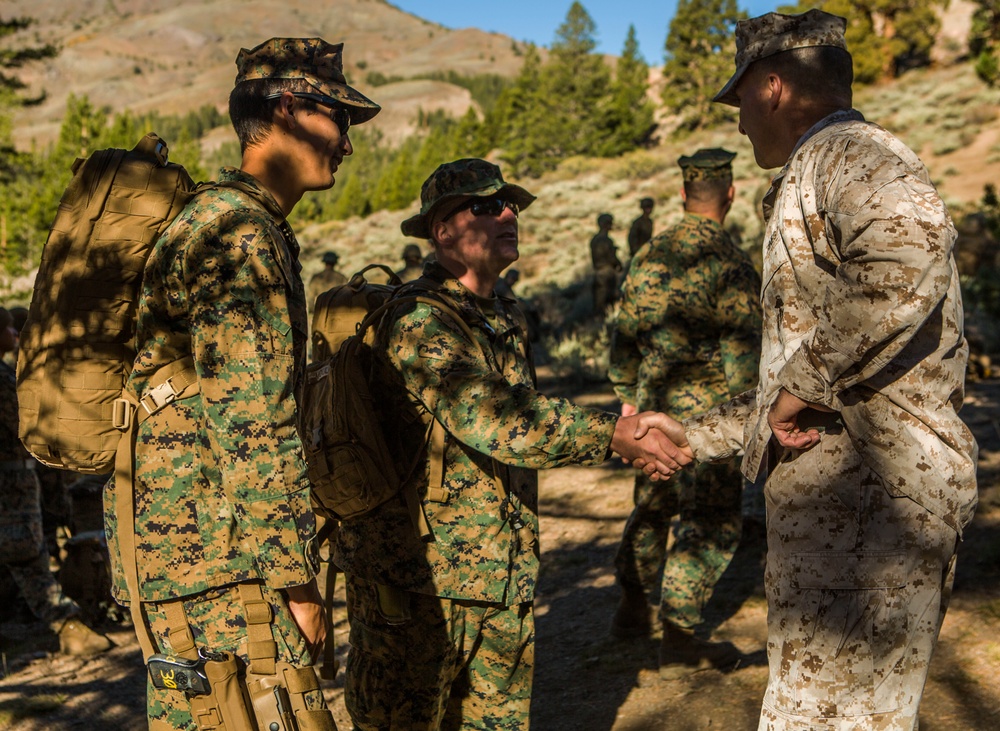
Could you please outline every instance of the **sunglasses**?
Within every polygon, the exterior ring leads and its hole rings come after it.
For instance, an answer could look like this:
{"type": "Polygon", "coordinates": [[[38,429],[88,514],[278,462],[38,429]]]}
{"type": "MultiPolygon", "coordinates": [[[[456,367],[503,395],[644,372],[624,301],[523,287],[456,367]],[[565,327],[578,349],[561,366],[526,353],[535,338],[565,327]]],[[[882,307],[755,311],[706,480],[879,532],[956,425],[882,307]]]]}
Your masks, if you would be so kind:
{"type": "Polygon", "coordinates": [[[458,213],[467,209],[471,211],[473,215],[477,217],[486,216],[499,217],[503,212],[505,208],[509,208],[517,218],[519,214],[519,206],[515,203],[504,198],[495,196],[488,198],[473,198],[466,201],[459,205],[445,216],[441,221],[447,221],[458,213]]]}
{"type": "MultiPolygon", "coordinates": [[[[299,98],[307,99],[322,105],[330,107],[329,117],[339,129],[341,136],[347,136],[351,123],[350,113],[349,109],[341,104],[333,98],[322,95],[304,92],[296,92],[292,91],[292,96],[299,98]]],[[[269,100],[281,97],[284,92],[278,92],[268,95],[263,98],[269,100]]]]}

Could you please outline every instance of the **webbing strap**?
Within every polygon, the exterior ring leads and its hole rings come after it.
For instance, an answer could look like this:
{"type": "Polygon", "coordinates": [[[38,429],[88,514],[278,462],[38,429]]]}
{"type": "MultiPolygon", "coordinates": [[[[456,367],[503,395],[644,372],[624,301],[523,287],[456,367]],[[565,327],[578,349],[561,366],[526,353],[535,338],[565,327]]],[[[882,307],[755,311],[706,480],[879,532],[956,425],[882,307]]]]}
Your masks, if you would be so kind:
{"type": "MultiPolygon", "coordinates": [[[[485,358],[487,355],[472,330],[457,310],[439,298],[408,294],[390,299],[367,315],[358,327],[357,337],[363,338],[366,330],[378,322],[388,309],[412,303],[420,303],[425,304],[446,314],[461,330],[470,343],[478,344],[485,358]]],[[[450,497],[450,493],[444,487],[444,458],[447,434],[442,424],[433,415],[427,414],[430,421],[427,439],[429,470],[429,479],[427,493],[427,499],[434,502],[445,503],[450,497]]],[[[420,537],[427,538],[433,535],[423,506],[417,496],[415,489],[406,489],[405,485],[410,485],[414,470],[419,462],[419,451],[404,480],[403,496],[412,521],[420,537]]]]}
{"type": "Polygon", "coordinates": [[[163,603],[162,606],[168,626],[168,639],[172,654],[191,659],[197,659],[198,655],[193,636],[181,598],[163,603]]]}
{"type": "Polygon", "coordinates": [[[273,614],[271,605],[264,599],[260,583],[243,583],[238,586],[240,598],[244,608],[244,614],[247,627],[247,655],[250,661],[250,671],[255,674],[274,676],[276,670],[277,644],[274,640],[271,629],[273,614]]]}
{"type": "Polygon", "coordinates": [[[150,380],[149,389],[142,399],[135,400],[126,391],[118,403],[127,402],[127,417],[122,425],[124,433],[119,441],[115,461],[115,511],[118,522],[118,538],[120,555],[129,597],[129,607],[137,637],[145,662],[155,652],[157,644],[144,614],[139,586],[137,556],[135,548],[135,459],[138,425],[162,407],[174,401],[192,396],[200,392],[192,358],[188,357],[162,367],[150,380]],[[172,397],[164,397],[163,384],[171,384],[172,397]],[[147,396],[156,390],[160,398],[151,400],[147,396]],[[143,409],[136,408],[144,400],[143,409]]]}

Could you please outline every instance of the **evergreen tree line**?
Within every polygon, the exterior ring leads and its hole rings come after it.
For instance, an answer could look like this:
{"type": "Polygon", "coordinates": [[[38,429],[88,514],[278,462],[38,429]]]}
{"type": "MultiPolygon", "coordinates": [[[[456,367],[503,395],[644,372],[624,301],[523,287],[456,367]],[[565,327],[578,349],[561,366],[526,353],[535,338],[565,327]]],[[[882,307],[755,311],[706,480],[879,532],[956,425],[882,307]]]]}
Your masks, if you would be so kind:
{"type": "MultiPolygon", "coordinates": [[[[298,222],[335,219],[409,206],[418,197],[420,184],[440,162],[458,157],[491,155],[500,159],[509,178],[537,177],[571,156],[616,156],[649,143],[655,126],[648,86],[649,69],[639,50],[634,27],[630,27],[620,57],[612,65],[596,52],[596,25],[581,3],[573,1],[545,59],[534,45],[519,51],[524,63],[513,81],[494,74],[465,76],[452,71],[418,77],[445,81],[468,88],[476,105],[458,120],[439,112],[420,113],[415,134],[395,145],[365,126],[352,129],[352,138],[365,163],[344,165],[332,190],[306,198],[295,211],[298,222]]],[[[222,164],[238,164],[237,145],[229,143],[203,159],[199,142],[206,132],[229,121],[212,106],[181,116],[108,112],[93,108],[87,99],[70,98],[58,141],[48,149],[18,153],[11,144],[10,109],[37,101],[23,97],[16,77],[8,73],[30,59],[54,55],[51,45],[0,51],[0,259],[8,269],[31,266],[37,259],[74,159],[102,147],[130,147],[147,131],[155,131],[170,143],[172,159],[186,165],[195,179],[207,179],[222,164]]],[[[733,70],[735,24],[747,15],[734,0],[680,0],[664,44],[662,104],[669,117],[659,135],[683,135],[734,120],[734,109],[710,102],[733,70]]],[[[929,62],[930,50],[940,26],[935,10],[948,0],[824,0],[780,8],[786,12],[803,12],[815,6],[848,17],[847,38],[858,83],[876,82],[929,62]]],[[[981,76],[992,84],[1000,75],[1000,0],[979,0],[969,44],[981,76]]],[[[0,20],[0,39],[15,35],[31,24],[27,19],[0,20]]],[[[396,80],[371,72],[367,81],[373,85],[396,80]]]]}

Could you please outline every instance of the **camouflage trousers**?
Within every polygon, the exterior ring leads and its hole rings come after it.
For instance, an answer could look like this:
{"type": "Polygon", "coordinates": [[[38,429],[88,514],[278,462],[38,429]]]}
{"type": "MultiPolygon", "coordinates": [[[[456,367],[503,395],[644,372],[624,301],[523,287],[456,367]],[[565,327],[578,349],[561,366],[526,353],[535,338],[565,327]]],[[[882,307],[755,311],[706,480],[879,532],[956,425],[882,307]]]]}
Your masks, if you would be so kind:
{"type": "Polygon", "coordinates": [[[39,619],[49,623],[56,629],[68,618],[79,613],[79,607],[67,597],[51,572],[43,535],[39,485],[34,470],[0,471],[0,492],[3,502],[0,508],[0,561],[10,573],[32,613],[39,619]]]}
{"type": "Polygon", "coordinates": [[[768,601],[768,640],[769,678],[758,731],[814,730],[909,731],[916,728],[917,712],[932,655],[951,593],[957,537],[955,531],[908,498],[890,496],[881,478],[865,465],[845,431],[827,432],[818,445],[809,451],[780,453],[765,487],[768,539],[765,583],[768,601]]]}
{"type": "Polygon", "coordinates": [[[534,624],[531,603],[508,607],[478,602],[455,600],[392,590],[380,600],[377,586],[369,582],[348,576],[347,589],[351,648],[346,667],[345,702],[358,731],[435,731],[439,729],[528,730],[534,658],[534,624]]]}
{"type": "MultiPolygon", "coordinates": [[[[200,649],[229,652],[239,656],[245,669],[250,660],[246,653],[247,634],[244,608],[236,585],[185,598],[183,604],[196,646],[200,649]]],[[[277,649],[276,659],[298,667],[312,665],[312,658],[280,592],[262,587],[264,599],[270,604],[273,616],[271,633],[277,649]]],[[[155,689],[147,678],[147,713],[151,731],[165,731],[169,729],[182,729],[186,731],[198,731],[191,715],[189,703],[182,692],[155,689]]],[[[169,654],[173,651],[168,640],[169,624],[162,603],[145,603],[143,608],[160,652],[169,654]]],[[[313,691],[305,695],[307,707],[312,710],[327,708],[321,691],[313,691]]]]}
{"type": "Polygon", "coordinates": [[[741,494],[743,481],[736,462],[721,464],[698,464],[676,475],[667,482],[652,482],[642,475],[636,476],[634,492],[635,506],[627,521],[615,560],[617,576],[623,587],[641,588],[650,600],[659,602],[659,619],[683,628],[696,628],[704,622],[702,614],[716,584],[732,560],[741,535],[741,494]],[[676,515],[679,519],[674,529],[674,543],[668,548],[672,520],[676,515]]]}
{"type": "Polygon", "coordinates": [[[599,315],[618,299],[619,291],[619,272],[612,268],[597,268],[594,273],[592,292],[594,304],[594,312],[599,315]]]}

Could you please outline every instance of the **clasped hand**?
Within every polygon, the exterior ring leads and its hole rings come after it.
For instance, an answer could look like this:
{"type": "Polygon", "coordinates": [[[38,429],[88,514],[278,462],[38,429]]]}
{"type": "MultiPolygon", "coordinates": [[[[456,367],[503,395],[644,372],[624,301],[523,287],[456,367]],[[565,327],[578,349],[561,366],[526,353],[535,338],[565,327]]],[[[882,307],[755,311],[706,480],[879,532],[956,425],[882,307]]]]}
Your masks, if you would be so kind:
{"type": "Polygon", "coordinates": [[[666,479],[693,461],[694,456],[685,436],[681,424],[665,414],[650,411],[637,414],[624,415],[618,419],[611,447],[626,462],[641,470],[653,480],[666,479]]]}

